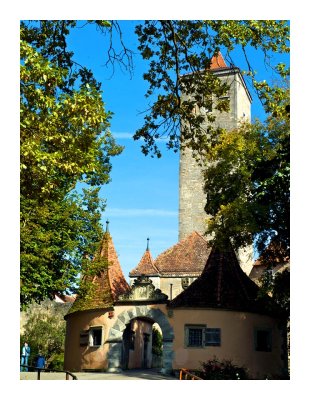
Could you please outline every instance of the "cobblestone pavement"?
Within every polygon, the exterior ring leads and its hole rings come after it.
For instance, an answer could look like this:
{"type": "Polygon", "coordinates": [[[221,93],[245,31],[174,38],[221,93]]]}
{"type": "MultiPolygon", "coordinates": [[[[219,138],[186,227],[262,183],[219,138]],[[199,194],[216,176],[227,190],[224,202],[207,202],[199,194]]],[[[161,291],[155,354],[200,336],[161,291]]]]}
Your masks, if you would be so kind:
{"type": "MultiPolygon", "coordinates": [[[[177,380],[177,378],[171,375],[164,375],[160,374],[157,370],[128,370],[121,373],[117,373],[81,372],[74,373],[78,380],[177,380]]],[[[40,377],[41,380],[66,380],[66,373],[46,372],[41,372],[40,377]]],[[[37,380],[37,372],[20,372],[20,380],[37,380]]]]}

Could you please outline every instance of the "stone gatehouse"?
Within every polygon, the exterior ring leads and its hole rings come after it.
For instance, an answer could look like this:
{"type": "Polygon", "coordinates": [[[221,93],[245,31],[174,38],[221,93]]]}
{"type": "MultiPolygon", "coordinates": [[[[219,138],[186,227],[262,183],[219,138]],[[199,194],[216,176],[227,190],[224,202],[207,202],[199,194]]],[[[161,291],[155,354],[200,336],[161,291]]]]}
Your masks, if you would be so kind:
{"type": "Polygon", "coordinates": [[[220,359],[231,359],[237,364],[246,366],[254,378],[262,378],[268,374],[281,374],[284,367],[283,356],[285,352],[283,332],[277,318],[269,313],[264,304],[256,300],[258,287],[241,269],[236,256],[229,244],[223,249],[212,248],[201,275],[172,300],[153,284],[151,278],[140,275],[130,287],[125,280],[118,261],[111,235],[106,231],[101,244],[100,254],[108,264],[108,268],[98,271],[92,276],[85,275],[83,279],[91,281],[89,292],[77,298],[66,316],[65,368],[72,371],[92,371],[96,370],[116,372],[122,369],[141,368],[149,368],[153,367],[152,352],[152,327],[156,325],[162,336],[162,349],[161,372],[166,373],[182,368],[197,369],[201,364],[216,355],[220,359]]]}

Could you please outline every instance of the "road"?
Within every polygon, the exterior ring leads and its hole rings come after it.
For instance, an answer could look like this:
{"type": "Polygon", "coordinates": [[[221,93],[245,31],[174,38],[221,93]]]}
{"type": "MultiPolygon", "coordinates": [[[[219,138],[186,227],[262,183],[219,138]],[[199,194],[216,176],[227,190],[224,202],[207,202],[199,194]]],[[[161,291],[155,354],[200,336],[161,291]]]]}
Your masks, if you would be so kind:
{"type": "MultiPolygon", "coordinates": [[[[147,369],[149,370],[128,370],[121,373],[89,372],[80,372],[74,373],[78,380],[177,380],[177,378],[171,375],[162,375],[156,370],[147,369]]],[[[66,376],[65,373],[45,372],[41,372],[40,377],[41,380],[65,380],[66,376]]],[[[37,380],[37,372],[20,372],[20,380],[37,380]]]]}

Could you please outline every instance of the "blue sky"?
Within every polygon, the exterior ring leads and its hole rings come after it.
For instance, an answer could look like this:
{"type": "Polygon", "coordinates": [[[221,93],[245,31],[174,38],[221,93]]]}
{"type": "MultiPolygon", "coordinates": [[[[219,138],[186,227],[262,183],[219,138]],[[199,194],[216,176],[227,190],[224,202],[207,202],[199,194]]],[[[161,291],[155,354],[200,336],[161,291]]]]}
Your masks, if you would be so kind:
{"type": "MultiPolygon", "coordinates": [[[[101,188],[101,196],[107,200],[106,210],[102,217],[103,224],[109,218],[109,227],[126,279],[130,270],[136,267],[146,247],[147,238],[150,237],[150,249],[154,258],[178,241],[178,167],[179,155],[165,149],[165,142],[158,143],[163,149],[163,157],[159,159],[143,155],[140,149],[141,142],[133,141],[132,136],[143,123],[143,111],[147,109],[148,101],[145,97],[147,83],[143,80],[142,75],[146,68],[146,63],[136,54],[133,59],[134,65],[133,77],[116,65],[113,76],[111,67],[107,68],[105,64],[107,60],[107,37],[101,34],[92,26],[87,26],[82,29],[74,29],[70,37],[69,44],[75,54],[75,60],[93,70],[96,78],[102,82],[103,98],[106,105],[106,109],[113,112],[113,116],[111,120],[111,131],[117,142],[126,147],[121,155],[112,159],[111,183],[101,188]]],[[[266,68],[262,53],[250,51],[250,59],[254,69],[258,72],[258,79],[274,79],[272,73],[266,68]]],[[[121,26],[126,46],[135,51],[138,42],[133,30],[138,21],[119,21],[121,26]]],[[[252,118],[258,117],[263,118],[262,108],[250,87],[253,98],[252,111],[252,118]]],[[[246,67],[244,58],[236,51],[233,58],[236,65],[242,69],[246,67]]],[[[289,62],[289,57],[285,55],[285,60],[289,62]]],[[[83,26],[83,22],[79,21],[79,26],[83,26]]]]}
{"type": "MultiPolygon", "coordinates": [[[[82,30],[73,31],[70,42],[79,62],[91,68],[95,73],[96,78],[102,82],[103,98],[106,105],[106,109],[114,113],[111,122],[111,132],[119,144],[125,147],[122,154],[112,159],[111,183],[101,188],[101,196],[107,200],[106,210],[102,217],[103,225],[109,218],[109,227],[126,279],[131,269],[135,268],[146,248],[147,238],[150,237],[150,248],[154,257],[178,241],[178,155],[171,151],[165,151],[163,142],[159,144],[164,150],[162,159],[153,158],[144,156],[141,151],[141,142],[134,141],[132,137],[136,130],[142,125],[143,117],[141,113],[146,109],[147,103],[144,95],[147,89],[147,84],[142,80],[143,66],[143,60],[134,57],[135,70],[132,77],[117,66],[111,78],[112,69],[104,66],[106,59],[106,54],[104,46],[104,37],[93,27],[86,27],[82,30]]],[[[122,24],[124,39],[127,46],[134,49],[138,45],[134,33],[135,21],[127,21],[122,24]]]]}

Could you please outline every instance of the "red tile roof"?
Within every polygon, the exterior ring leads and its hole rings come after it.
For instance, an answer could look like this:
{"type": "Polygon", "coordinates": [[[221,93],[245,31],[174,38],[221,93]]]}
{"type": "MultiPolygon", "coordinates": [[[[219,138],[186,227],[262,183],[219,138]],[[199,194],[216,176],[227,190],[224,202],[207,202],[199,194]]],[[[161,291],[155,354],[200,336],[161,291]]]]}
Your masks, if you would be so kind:
{"type": "Polygon", "coordinates": [[[121,294],[125,293],[129,289],[129,285],[126,280],[123,274],[121,267],[114,245],[111,235],[109,233],[105,233],[102,240],[101,245],[100,252],[100,256],[103,260],[107,260],[108,264],[108,276],[112,294],[114,301],[121,294]]]}
{"type": "Polygon", "coordinates": [[[268,245],[268,246],[254,263],[253,267],[257,267],[261,266],[265,267],[270,266],[274,267],[278,264],[283,263],[289,263],[290,259],[288,255],[289,250],[285,248],[282,244],[274,242],[273,242],[268,245]]]}
{"type": "Polygon", "coordinates": [[[150,276],[159,276],[159,272],[155,265],[150,252],[149,250],[146,250],[141,259],[137,267],[132,270],[129,274],[130,277],[145,275],[150,276]]]}
{"type": "Polygon", "coordinates": [[[198,276],[202,273],[211,250],[205,238],[195,231],[194,231],[184,239],[159,255],[155,260],[154,263],[161,276],[171,276],[175,275],[182,276],[198,276]]]}
{"type": "Polygon", "coordinates": [[[219,308],[249,311],[258,311],[262,310],[262,306],[256,299],[259,288],[241,269],[236,256],[230,244],[224,249],[213,248],[201,276],[192,283],[188,288],[173,299],[170,303],[170,307],[196,307],[219,308]]]}
{"type": "Polygon", "coordinates": [[[112,238],[107,231],[104,235],[99,248],[99,257],[97,256],[91,264],[88,271],[86,271],[81,283],[85,288],[85,294],[78,296],[68,313],[72,313],[76,311],[80,311],[94,309],[108,308],[113,306],[114,302],[120,294],[127,292],[130,288],[124,277],[112,239],[112,238]]]}
{"type": "Polygon", "coordinates": [[[229,68],[225,62],[225,61],[221,53],[219,52],[217,55],[212,57],[211,62],[210,69],[212,70],[222,68],[229,68]]]}

